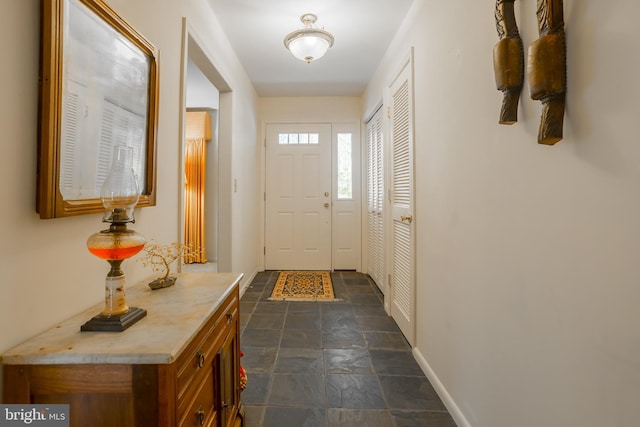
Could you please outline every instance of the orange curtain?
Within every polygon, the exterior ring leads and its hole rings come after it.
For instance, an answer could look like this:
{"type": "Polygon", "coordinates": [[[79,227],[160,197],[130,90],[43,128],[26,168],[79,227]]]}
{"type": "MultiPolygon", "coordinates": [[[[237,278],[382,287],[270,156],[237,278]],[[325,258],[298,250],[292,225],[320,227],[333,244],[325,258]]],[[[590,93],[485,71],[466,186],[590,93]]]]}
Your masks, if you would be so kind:
{"type": "Polygon", "coordinates": [[[206,262],[204,221],[205,199],[206,157],[206,140],[203,138],[187,138],[186,143],[185,168],[184,214],[185,222],[185,244],[189,246],[191,251],[183,257],[185,263],[202,263],[206,262]]]}

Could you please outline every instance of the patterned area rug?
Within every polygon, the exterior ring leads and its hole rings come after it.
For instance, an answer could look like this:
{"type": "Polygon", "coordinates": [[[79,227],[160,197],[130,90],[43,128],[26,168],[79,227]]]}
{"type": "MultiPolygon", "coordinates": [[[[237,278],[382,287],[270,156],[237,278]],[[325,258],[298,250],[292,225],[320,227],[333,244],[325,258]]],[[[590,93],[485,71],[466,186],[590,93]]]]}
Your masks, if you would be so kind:
{"type": "Polygon", "coordinates": [[[334,294],[330,273],[328,272],[306,271],[282,271],[279,275],[269,300],[272,301],[337,301],[334,294]]]}

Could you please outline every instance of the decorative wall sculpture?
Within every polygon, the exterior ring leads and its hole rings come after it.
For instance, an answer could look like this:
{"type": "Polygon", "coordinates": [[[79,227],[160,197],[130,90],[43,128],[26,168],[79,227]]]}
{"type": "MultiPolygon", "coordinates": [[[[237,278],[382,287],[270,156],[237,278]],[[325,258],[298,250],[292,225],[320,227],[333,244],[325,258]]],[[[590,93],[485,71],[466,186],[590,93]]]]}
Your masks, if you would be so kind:
{"type": "Polygon", "coordinates": [[[518,31],[514,10],[514,0],[496,0],[495,18],[496,22],[496,28],[500,40],[495,46],[493,52],[493,58],[495,78],[497,89],[503,92],[503,101],[500,113],[499,124],[512,124],[517,123],[517,109],[524,78],[524,54],[523,43],[518,31]]]}
{"type": "Polygon", "coordinates": [[[529,46],[528,55],[528,78],[530,95],[532,99],[541,101],[543,106],[542,114],[538,137],[538,144],[552,145],[561,140],[562,136],[566,91],[566,50],[563,13],[563,0],[537,0],[537,17],[540,38],[529,46]]]}

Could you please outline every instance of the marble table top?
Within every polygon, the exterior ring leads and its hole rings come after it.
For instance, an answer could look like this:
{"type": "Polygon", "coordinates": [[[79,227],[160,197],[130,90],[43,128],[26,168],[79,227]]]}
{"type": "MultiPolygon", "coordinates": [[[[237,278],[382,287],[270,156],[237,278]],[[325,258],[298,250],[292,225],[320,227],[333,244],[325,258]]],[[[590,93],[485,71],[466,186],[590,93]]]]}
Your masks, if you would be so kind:
{"type": "Polygon", "coordinates": [[[2,356],[1,362],[8,365],[31,364],[103,364],[167,364],[172,363],[195,335],[206,320],[211,316],[239,282],[242,277],[240,273],[179,273],[175,286],[151,291],[146,281],[126,288],[127,306],[147,309],[147,315],[123,332],[80,332],[80,326],[104,309],[101,303],[62,322],[6,352],[2,356]]]}

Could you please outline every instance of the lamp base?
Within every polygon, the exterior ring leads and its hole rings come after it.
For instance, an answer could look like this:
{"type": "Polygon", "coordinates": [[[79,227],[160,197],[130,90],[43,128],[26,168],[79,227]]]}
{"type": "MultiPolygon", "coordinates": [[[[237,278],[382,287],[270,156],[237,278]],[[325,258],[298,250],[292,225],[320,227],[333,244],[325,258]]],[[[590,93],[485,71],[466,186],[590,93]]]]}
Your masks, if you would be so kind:
{"type": "Polygon", "coordinates": [[[122,332],[147,315],[146,309],[135,307],[130,307],[128,311],[119,315],[106,316],[101,314],[94,317],[81,326],[81,331],[93,331],[116,332],[122,332]]]}

